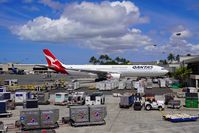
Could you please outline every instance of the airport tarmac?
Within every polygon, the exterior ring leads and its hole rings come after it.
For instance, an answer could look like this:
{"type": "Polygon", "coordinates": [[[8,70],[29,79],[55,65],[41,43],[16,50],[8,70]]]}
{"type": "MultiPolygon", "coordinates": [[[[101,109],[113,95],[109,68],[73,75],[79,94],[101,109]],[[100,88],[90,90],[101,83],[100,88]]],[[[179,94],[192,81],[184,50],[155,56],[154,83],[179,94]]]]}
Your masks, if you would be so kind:
{"type": "MultiPolygon", "coordinates": [[[[134,111],[133,108],[125,109],[119,109],[119,98],[111,95],[114,92],[119,92],[121,93],[125,91],[133,91],[131,90],[115,90],[113,91],[104,91],[106,99],[107,112],[107,116],[105,119],[107,125],[96,126],[76,127],[78,128],[72,127],[66,124],[60,124],[59,128],[55,129],[57,133],[133,133],[173,133],[198,133],[199,129],[199,121],[194,122],[174,123],[169,122],[162,119],[162,113],[156,110],[152,111],[145,111],[143,108],[142,111],[134,111]]],[[[25,83],[30,83],[34,82],[39,83],[43,83],[44,81],[48,81],[52,79],[59,79],[64,78],[69,81],[71,78],[60,75],[52,75],[55,77],[47,78],[42,75],[0,75],[0,79],[6,79],[10,78],[14,79],[14,78],[18,79],[21,84],[25,83]]],[[[15,120],[19,120],[19,116],[20,110],[23,110],[22,106],[17,106],[15,110],[12,110],[13,116],[10,118],[0,118],[0,120],[7,124],[11,127],[14,127],[15,120]]],[[[61,118],[69,116],[69,109],[65,106],[56,106],[52,104],[48,105],[39,105],[39,107],[43,109],[47,109],[58,108],[60,112],[59,117],[61,122],[61,118]]],[[[186,113],[194,115],[198,115],[199,109],[190,109],[182,108],[179,110],[165,109],[165,113],[186,113]]],[[[163,94],[172,92],[172,90],[168,88],[154,88],[152,89],[148,89],[144,90],[155,94],[163,94]]],[[[89,84],[94,84],[92,83],[84,83],[84,87],[77,91],[84,91],[90,93],[97,90],[88,90],[85,86],[89,84]]],[[[50,100],[53,104],[54,97],[54,93],[60,91],[65,91],[65,89],[60,89],[58,90],[51,91],[51,96],[50,100]]],[[[13,129],[9,128],[9,133],[15,133],[20,129],[13,129]]]]}
{"type": "MultiPolygon", "coordinates": [[[[77,127],[72,127],[66,124],[60,124],[59,128],[55,129],[57,133],[133,133],[168,133],[198,133],[199,129],[199,121],[194,122],[174,123],[169,122],[162,119],[162,113],[156,110],[152,111],[145,111],[143,108],[142,111],[134,111],[132,107],[128,109],[120,109],[118,104],[119,102],[119,98],[117,97],[113,97],[110,95],[106,95],[107,117],[106,118],[105,117],[106,125],[95,126],[77,127]]],[[[61,121],[62,116],[63,117],[69,116],[69,109],[65,106],[57,106],[50,104],[52,105],[39,105],[39,107],[43,109],[47,109],[58,108],[60,112],[59,116],[61,121]]],[[[22,111],[22,106],[17,106],[16,110],[12,110],[13,116],[10,118],[0,118],[0,121],[2,121],[6,124],[10,124],[9,125],[19,119],[19,113],[21,109],[22,111]]],[[[198,115],[199,110],[197,109],[187,109],[183,108],[179,110],[166,109],[164,113],[186,113],[194,115],[198,115]]],[[[17,131],[17,129],[9,129],[9,133],[13,133],[17,131]]],[[[51,95],[51,99],[49,100],[53,101],[53,95],[51,95]]]]}

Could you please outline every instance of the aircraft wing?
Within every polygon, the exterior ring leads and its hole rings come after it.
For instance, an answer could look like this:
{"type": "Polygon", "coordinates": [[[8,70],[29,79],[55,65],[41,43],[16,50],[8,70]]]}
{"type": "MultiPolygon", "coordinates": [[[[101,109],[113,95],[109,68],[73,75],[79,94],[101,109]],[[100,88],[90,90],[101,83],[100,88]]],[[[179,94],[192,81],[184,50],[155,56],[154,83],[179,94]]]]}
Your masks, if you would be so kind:
{"type": "Polygon", "coordinates": [[[44,68],[49,68],[49,66],[44,64],[45,65],[34,65],[36,66],[44,68]]]}
{"type": "Polygon", "coordinates": [[[69,68],[65,68],[67,72],[67,70],[69,70],[81,72],[84,72],[96,74],[107,74],[109,72],[105,71],[93,70],[89,70],[85,69],[87,70],[83,69],[69,68]]]}

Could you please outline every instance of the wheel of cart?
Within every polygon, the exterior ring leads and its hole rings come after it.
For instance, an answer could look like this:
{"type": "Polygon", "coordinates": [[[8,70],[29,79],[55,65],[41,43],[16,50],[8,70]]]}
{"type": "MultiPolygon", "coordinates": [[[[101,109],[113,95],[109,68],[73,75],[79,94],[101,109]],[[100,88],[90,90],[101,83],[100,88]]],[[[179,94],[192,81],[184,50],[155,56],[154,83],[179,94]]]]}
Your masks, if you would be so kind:
{"type": "Polygon", "coordinates": [[[147,111],[151,110],[152,108],[152,106],[150,105],[146,105],[145,108],[147,111]]]}
{"type": "Polygon", "coordinates": [[[15,127],[19,128],[20,126],[21,128],[22,123],[18,120],[16,121],[15,122],[15,127]]]}

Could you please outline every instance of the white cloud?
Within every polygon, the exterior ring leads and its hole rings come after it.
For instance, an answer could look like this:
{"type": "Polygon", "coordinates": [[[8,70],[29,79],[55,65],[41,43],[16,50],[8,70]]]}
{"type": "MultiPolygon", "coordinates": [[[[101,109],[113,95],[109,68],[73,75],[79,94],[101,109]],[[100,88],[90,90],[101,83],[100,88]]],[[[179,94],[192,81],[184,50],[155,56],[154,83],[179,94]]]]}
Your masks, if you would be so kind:
{"type": "MultiPolygon", "coordinates": [[[[139,8],[131,2],[127,1],[121,2],[106,2],[96,3],[86,2],[69,4],[65,6],[62,15],[57,19],[53,19],[46,17],[41,16],[29,21],[25,24],[21,26],[16,26],[12,28],[12,31],[22,39],[35,41],[39,41],[59,43],[59,42],[66,43],[73,41],[80,45],[103,52],[121,52],[127,50],[135,50],[152,44],[151,39],[147,36],[142,34],[141,30],[135,28],[129,29],[129,26],[133,27],[131,26],[134,24],[146,22],[149,20],[142,16],[141,18],[139,8]]],[[[42,2],[51,7],[58,10],[59,4],[52,4],[52,0],[42,0],[42,2]]]]}
{"type": "Polygon", "coordinates": [[[190,30],[180,25],[176,29],[171,35],[167,44],[158,46],[157,47],[153,46],[147,46],[146,45],[145,50],[150,51],[152,52],[161,54],[162,53],[167,53],[165,54],[172,53],[182,55],[191,54],[195,55],[197,54],[198,56],[199,44],[193,44],[188,42],[188,39],[192,37],[192,34],[190,30]]]}
{"type": "Polygon", "coordinates": [[[59,3],[61,2],[50,0],[40,0],[39,2],[55,10],[59,10],[63,8],[63,4],[59,3]]]}

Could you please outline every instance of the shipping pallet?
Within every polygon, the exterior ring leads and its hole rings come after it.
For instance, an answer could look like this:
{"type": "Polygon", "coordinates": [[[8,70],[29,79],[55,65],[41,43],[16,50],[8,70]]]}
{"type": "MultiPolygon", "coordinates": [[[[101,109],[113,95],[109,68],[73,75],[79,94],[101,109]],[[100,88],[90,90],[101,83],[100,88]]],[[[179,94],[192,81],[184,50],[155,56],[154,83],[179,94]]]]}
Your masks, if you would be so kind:
{"type": "Polygon", "coordinates": [[[49,125],[45,127],[37,128],[26,128],[22,126],[21,130],[25,131],[36,130],[49,129],[54,129],[59,127],[59,124],[57,122],[53,125],[49,125]]]}
{"type": "Polygon", "coordinates": [[[12,115],[12,113],[10,112],[6,112],[4,113],[0,113],[0,117],[11,117],[12,115]]]}
{"type": "Polygon", "coordinates": [[[71,120],[70,125],[75,127],[88,126],[102,125],[105,125],[106,123],[104,119],[103,121],[93,122],[72,122],[71,120]]]}
{"type": "Polygon", "coordinates": [[[54,105],[64,106],[68,104],[66,103],[54,103],[54,105]]]}

